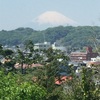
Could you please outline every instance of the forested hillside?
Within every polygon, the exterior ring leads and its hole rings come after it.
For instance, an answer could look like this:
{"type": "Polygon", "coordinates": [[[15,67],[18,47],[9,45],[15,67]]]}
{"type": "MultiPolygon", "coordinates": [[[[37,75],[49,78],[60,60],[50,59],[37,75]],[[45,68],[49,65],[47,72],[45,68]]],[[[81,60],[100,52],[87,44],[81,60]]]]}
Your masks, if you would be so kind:
{"type": "Polygon", "coordinates": [[[58,26],[60,27],[49,28],[45,30],[41,31],[37,31],[30,28],[19,28],[14,30],[8,31],[4,30],[0,31],[0,43],[4,45],[17,45],[23,43],[24,43],[28,40],[32,40],[34,43],[39,42],[47,41],[52,43],[57,42],[59,44],[61,44],[67,47],[81,47],[89,45],[94,45],[94,42],[96,43],[95,39],[96,40],[100,39],[100,27],[96,26],[80,26],[76,27],[68,26],[64,27],[62,26],[58,26]]]}

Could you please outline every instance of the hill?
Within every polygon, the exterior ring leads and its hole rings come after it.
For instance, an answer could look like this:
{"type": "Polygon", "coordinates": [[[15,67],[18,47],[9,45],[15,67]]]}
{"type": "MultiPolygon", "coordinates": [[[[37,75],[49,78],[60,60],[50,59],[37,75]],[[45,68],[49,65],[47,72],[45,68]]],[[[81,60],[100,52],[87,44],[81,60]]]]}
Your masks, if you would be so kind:
{"type": "Polygon", "coordinates": [[[17,45],[23,43],[24,43],[29,40],[31,40],[35,43],[39,42],[48,41],[52,43],[57,42],[57,43],[65,46],[71,48],[69,47],[74,47],[79,48],[84,46],[91,45],[93,46],[95,41],[96,44],[96,41],[94,40],[100,40],[100,27],[96,26],[80,26],[76,27],[68,26],[64,27],[62,26],[58,26],[60,27],[49,28],[45,30],[41,31],[37,31],[30,28],[19,28],[14,30],[8,31],[4,30],[0,31],[0,43],[4,45],[17,45]]]}

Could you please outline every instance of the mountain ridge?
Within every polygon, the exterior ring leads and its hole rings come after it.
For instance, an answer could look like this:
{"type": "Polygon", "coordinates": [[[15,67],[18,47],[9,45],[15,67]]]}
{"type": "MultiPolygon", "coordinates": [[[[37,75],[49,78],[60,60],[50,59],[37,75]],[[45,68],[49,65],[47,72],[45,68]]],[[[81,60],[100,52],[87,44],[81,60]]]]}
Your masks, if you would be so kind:
{"type": "Polygon", "coordinates": [[[67,47],[81,47],[89,45],[93,46],[94,40],[93,40],[94,38],[100,40],[100,27],[98,26],[79,26],[75,27],[71,26],[57,26],[59,27],[47,28],[46,30],[38,31],[31,28],[25,28],[21,27],[14,30],[7,31],[5,30],[0,31],[0,44],[7,45],[16,45],[24,43],[29,40],[32,40],[34,44],[35,43],[40,42],[44,42],[44,40],[52,43],[56,42],[57,43],[63,45],[67,47]]]}

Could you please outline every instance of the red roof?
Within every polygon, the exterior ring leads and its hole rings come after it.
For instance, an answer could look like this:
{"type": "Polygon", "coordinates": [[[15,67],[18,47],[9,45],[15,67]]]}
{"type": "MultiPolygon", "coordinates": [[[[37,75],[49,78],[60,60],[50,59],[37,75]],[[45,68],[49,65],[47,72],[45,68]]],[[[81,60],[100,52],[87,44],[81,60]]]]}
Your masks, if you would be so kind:
{"type": "Polygon", "coordinates": [[[55,84],[58,85],[60,85],[68,80],[72,80],[72,77],[70,76],[64,76],[60,77],[60,79],[56,78],[55,80],[55,84]]]}

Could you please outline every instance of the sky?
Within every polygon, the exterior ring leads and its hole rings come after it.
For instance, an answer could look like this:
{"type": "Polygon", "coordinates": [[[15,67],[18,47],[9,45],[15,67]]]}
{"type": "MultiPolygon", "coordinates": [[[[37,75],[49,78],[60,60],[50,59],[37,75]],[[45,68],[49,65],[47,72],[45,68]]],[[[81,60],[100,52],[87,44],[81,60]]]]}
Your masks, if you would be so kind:
{"type": "Polygon", "coordinates": [[[76,26],[96,26],[100,26],[100,0],[0,0],[0,30],[12,30],[21,27],[30,27],[36,30],[43,30],[49,27],[53,27],[61,25],[65,26],[69,25],[76,26]]]}

